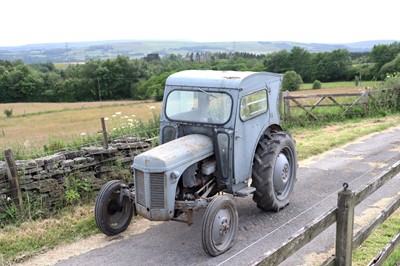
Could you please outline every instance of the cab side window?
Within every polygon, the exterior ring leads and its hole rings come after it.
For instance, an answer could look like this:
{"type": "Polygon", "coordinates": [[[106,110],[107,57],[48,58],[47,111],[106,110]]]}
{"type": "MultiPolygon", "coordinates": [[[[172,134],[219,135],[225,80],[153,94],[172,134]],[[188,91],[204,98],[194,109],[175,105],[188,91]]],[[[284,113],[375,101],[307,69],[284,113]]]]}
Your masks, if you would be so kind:
{"type": "Polygon", "coordinates": [[[241,99],[240,108],[240,118],[244,121],[245,121],[262,114],[266,112],[268,107],[267,104],[267,91],[264,89],[245,96],[241,99]]]}

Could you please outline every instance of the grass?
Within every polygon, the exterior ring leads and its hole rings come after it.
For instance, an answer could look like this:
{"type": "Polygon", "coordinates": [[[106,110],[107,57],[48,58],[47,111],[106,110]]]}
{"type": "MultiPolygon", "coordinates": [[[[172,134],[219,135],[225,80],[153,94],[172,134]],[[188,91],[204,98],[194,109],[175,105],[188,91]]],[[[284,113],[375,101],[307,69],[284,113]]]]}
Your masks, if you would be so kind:
{"type": "MultiPolygon", "coordinates": [[[[367,265],[387,244],[396,234],[400,232],[400,210],[398,210],[390,216],[379,228],[375,230],[371,236],[356,250],[353,253],[353,266],[360,266],[367,265]]],[[[385,261],[383,265],[389,266],[400,265],[400,248],[397,248],[393,254],[385,261]]]]}
{"type": "Polygon", "coordinates": [[[12,263],[25,260],[38,253],[51,249],[60,244],[69,244],[99,232],[96,226],[93,215],[93,209],[92,205],[86,205],[84,206],[70,207],[63,210],[52,218],[43,220],[25,222],[18,226],[8,226],[1,230],[0,235],[0,253],[5,263],[12,263]]]}
{"type": "MultiPolygon", "coordinates": [[[[27,221],[19,225],[8,226],[0,230],[0,255],[6,264],[12,264],[16,262],[25,260],[40,253],[62,244],[66,244],[78,241],[91,235],[99,233],[94,221],[93,214],[93,208],[94,202],[91,201],[85,205],[81,205],[74,207],[69,207],[60,212],[50,219],[44,219],[33,221],[27,221]]],[[[298,151],[300,160],[308,158],[344,144],[354,140],[361,136],[386,129],[392,126],[400,124],[400,116],[393,115],[381,118],[359,119],[351,120],[344,122],[331,123],[324,126],[320,125],[316,125],[308,127],[293,127],[288,129],[293,135],[297,142],[298,151]]],[[[376,256],[376,250],[380,249],[381,245],[369,249],[370,242],[375,244],[375,239],[365,243],[366,246],[362,248],[371,257],[376,256]]],[[[391,230],[396,231],[400,223],[398,215],[393,221],[389,220],[387,226],[380,232],[385,232],[392,228],[391,230]]],[[[355,254],[354,259],[355,265],[364,265],[360,258],[367,255],[361,254],[362,255],[355,254]]],[[[395,259],[400,257],[399,249],[394,255],[395,259]]],[[[377,239],[382,235],[378,230],[377,239]]],[[[386,239],[380,242],[385,243],[386,239]]]]}
{"type": "Polygon", "coordinates": [[[362,136],[381,131],[393,126],[400,125],[400,115],[392,115],[384,118],[373,118],[363,119],[359,118],[340,122],[334,122],[330,123],[325,126],[316,125],[316,124],[305,127],[299,127],[287,128],[288,131],[292,133],[297,142],[297,145],[299,160],[302,160],[350,142],[362,136]]]}

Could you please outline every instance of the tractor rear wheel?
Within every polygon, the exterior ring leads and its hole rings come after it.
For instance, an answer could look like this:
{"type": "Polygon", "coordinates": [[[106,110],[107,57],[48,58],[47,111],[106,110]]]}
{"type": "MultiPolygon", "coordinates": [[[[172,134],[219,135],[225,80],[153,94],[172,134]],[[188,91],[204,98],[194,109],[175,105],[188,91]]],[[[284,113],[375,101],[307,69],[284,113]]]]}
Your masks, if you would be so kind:
{"type": "Polygon", "coordinates": [[[252,174],[252,186],[256,188],[256,190],[253,195],[253,199],[257,204],[258,207],[266,211],[278,211],[289,204],[289,200],[293,190],[296,179],[297,161],[297,153],[295,145],[295,142],[289,134],[284,132],[273,132],[271,133],[266,133],[263,138],[259,142],[254,159],[252,174]]]}
{"type": "Polygon", "coordinates": [[[126,230],[129,225],[132,218],[133,210],[133,201],[127,196],[121,194],[121,190],[129,188],[123,181],[119,180],[112,180],[105,184],[100,191],[96,200],[94,214],[95,212],[95,220],[98,227],[103,233],[109,236],[113,236],[118,234],[126,230]]]}

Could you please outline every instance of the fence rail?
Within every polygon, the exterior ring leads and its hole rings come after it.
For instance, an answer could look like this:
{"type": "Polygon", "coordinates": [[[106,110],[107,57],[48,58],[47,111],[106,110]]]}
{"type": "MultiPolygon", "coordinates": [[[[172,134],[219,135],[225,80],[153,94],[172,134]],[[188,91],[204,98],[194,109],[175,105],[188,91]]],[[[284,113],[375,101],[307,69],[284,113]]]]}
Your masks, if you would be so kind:
{"type": "Polygon", "coordinates": [[[354,114],[367,115],[372,107],[372,108],[400,106],[400,90],[396,89],[390,89],[370,90],[366,88],[363,92],[355,93],[318,94],[292,95],[287,91],[281,93],[281,104],[283,117],[285,121],[289,121],[296,117],[305,117],[314,120],[319,120],[329,115],[340,116],[344,116],[350,114],[354,114]],[[329,112],[327,108],[336,108],[335,110],[329,112]]]}
{"type": "MultiPolygon", "coordinates": [[[[353,237],[354,211],[354,207],[398,174],[400,173],[400,161],[398,161],[359,191],[355,191],[347,190],[347,186],[344,186],[344,190],[338,193],[338,203],[336,207],[325,213],[316,219],[307,226],[301,229],[290,238],[287,242],[283,244],[277,249],[266,254],[266,257],[257,265],[277,265],[285,260],[296,252],[333,224],[336,222],[336,247],[335,256],[328,259],[321,265],[325,266],[330,265],[351,265],[352,254],[353,250],[360,246],[376,228],[380,225],[395,211],[400,207],[400,195],[376,217],[365,226],[353,237]]],[[[383,262],[391,253],[400,242],[400,237],[399,232],[371,263],[370,265],[381,265],[383,262]]]]}

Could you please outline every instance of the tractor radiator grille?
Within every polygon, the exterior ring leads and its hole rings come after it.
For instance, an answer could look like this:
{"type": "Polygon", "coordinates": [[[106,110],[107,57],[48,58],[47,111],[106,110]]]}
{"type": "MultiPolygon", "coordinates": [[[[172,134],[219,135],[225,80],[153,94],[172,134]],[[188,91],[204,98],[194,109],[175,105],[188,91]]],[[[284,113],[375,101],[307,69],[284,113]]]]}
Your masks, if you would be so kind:
{"type": "Polygon", "coordinates": [[[137,203],[143,206],[146,206],[145,193],[145,189],[144,174],[142,171],[136,170],[135,175],[135,190],[137,201],[137,203]]]}
{"type": "Polygon", "coordinates": [[[165,182],[164,173],[151,173],[150,176],[150,181],[151,201],[151,206],[149,206],[153,209],[164,209],[164,198],[165,182]]]}

